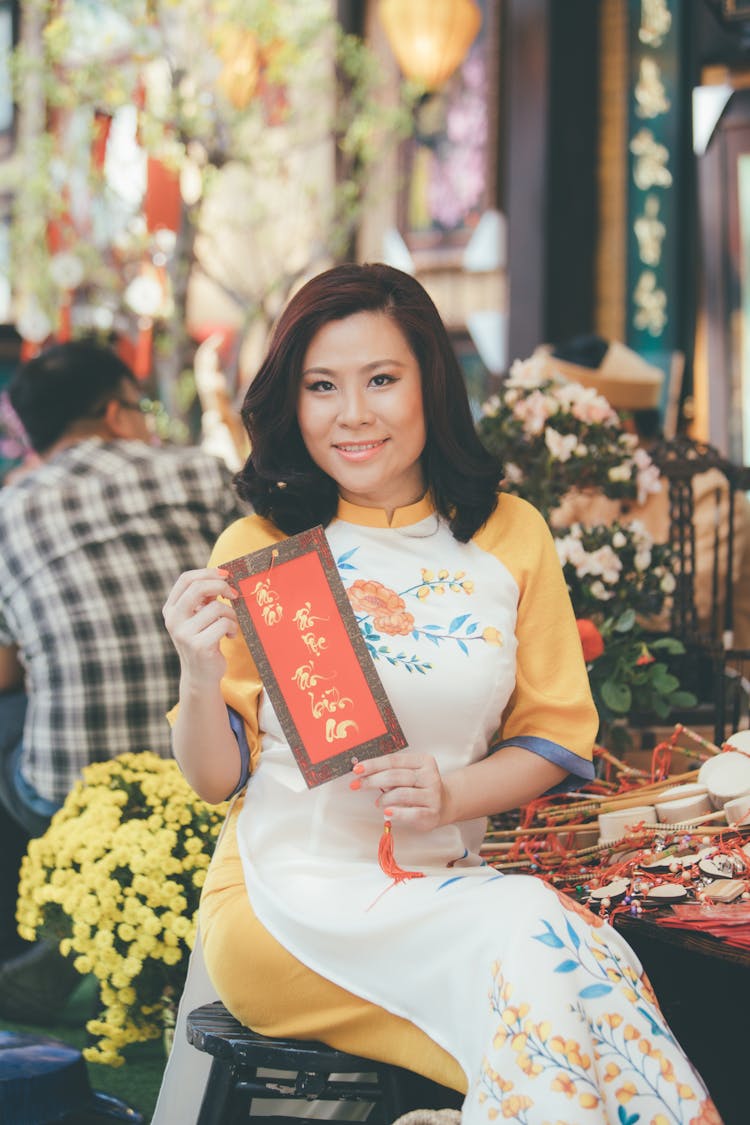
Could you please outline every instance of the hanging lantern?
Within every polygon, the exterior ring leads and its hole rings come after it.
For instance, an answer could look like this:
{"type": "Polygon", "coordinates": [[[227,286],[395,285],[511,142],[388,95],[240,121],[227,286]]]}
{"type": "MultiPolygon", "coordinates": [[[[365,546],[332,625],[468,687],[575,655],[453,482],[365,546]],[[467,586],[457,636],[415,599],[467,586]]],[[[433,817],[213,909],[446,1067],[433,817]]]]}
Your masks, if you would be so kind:
{"type": "Polygon", "coordinates": [[[232,25],[224,25],[217,34],[218,53],[223,64],[217,80],[217,85],[221,92],[237,110],[241,110],[247,107],[257,92],[261,61],[257,38],[251,30],[232,25]]]}
{"type": "Polygon", "coordinates": [[[464,60],[480,28],[482,20],[481,12],[475,0],[380,0],[379,11],[381,21],[401,71],[406,77],[421,83],[429,91],[433,91],[445,83],[464,60]]]}

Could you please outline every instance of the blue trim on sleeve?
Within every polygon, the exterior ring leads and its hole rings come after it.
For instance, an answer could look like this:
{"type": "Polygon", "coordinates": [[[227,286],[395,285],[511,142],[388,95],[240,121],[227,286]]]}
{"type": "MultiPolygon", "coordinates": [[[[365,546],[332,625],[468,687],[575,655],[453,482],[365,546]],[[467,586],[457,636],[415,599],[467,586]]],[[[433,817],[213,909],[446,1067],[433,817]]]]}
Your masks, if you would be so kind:
{"type": "Polygon", "coordinates": [[[547,791],[544,796],[576,790],[595,776],[593,763],[583,759],[556,742],[537,736],[520,736],[502,741],[492,746],[492,753],[507,746],[518,746],[542,757],[568,770],[568,776],[547,791]]]}
{"type": "Polygon", "coordinates": [[[241,764],[240,778],[234,790],[228,795],[227,800],[236,795],[246,784],[250,775],[250,751],[242,717],[233,707],[227,706],[229,722],[238,744],[241,764]]]}

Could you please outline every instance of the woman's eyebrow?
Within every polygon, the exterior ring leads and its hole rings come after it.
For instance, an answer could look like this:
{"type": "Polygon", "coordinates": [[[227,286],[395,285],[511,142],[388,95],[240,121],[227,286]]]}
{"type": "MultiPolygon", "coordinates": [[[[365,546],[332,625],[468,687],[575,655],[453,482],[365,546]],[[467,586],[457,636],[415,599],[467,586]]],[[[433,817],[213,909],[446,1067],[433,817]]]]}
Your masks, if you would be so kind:
{"type": "MultiPolygon", "coordinates": [[[[406,366],[403,362],[392,358],[382,358],[365,364],[359,369],[362,371],[369,371],[385,365],[391,366],[402,367],[406,366]]],[[[303,370],[302,375],[315,374],[329,375],[335,373],[335,369],[322,366],[314,366],[303,370]]]]}

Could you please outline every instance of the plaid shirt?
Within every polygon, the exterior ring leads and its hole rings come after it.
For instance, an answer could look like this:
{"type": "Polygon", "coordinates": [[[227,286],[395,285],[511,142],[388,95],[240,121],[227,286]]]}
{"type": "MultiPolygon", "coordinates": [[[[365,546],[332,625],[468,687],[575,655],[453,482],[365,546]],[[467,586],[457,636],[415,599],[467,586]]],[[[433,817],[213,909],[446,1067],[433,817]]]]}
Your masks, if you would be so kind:
{"type": "Polygon", "coordinates": [[[246,513],[232,490],[230,473],[223,463],[196,448],[155,448],[138,441],[105,442],[93,437],[64,449],[43,466],[0,491],[0,646],[18,645],[24,666],[29,701],[24,734],[23,774],[42,797],[62,802],[85,765],[129,751],[151,750],[164,757],[170,756],[170,734],[165,714],[176,700],[179,682],[179,659],[162,620],[162,605],[180,572],[205,565],[215,540],[228,523],[246,513]]]}

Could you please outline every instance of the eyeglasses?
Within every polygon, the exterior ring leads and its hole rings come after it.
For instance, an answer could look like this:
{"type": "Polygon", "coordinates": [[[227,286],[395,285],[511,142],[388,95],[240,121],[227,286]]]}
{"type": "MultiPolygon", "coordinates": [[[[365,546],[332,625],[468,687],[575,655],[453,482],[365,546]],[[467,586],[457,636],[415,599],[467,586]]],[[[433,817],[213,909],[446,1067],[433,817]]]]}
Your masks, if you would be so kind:
{"type": "Polygon", "coordinates": [[[142,399],[137,402],[117,397],[115,397],[109,401],[115,401],[125,409],[136,411],[144,415],[149,415],[151,412],[149,400],[142,399]]]}

